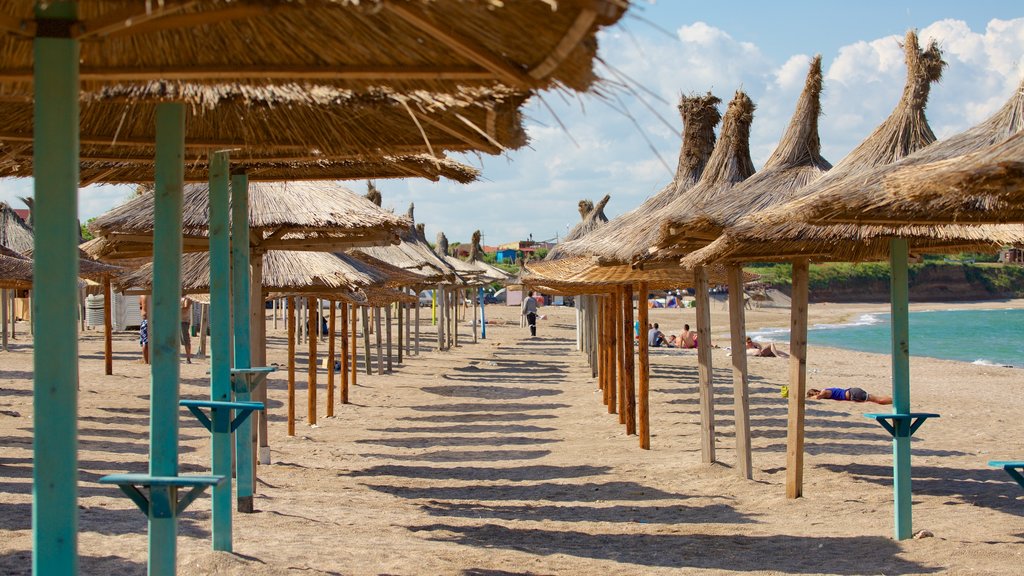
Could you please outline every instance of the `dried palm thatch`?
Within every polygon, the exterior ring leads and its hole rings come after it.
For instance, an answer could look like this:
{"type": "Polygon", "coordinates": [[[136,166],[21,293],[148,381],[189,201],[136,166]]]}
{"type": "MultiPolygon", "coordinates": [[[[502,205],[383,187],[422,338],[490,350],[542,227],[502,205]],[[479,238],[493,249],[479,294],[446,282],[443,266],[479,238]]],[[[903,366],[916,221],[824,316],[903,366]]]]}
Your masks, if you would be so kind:
{"type": "Polygon", "coordinates": [[[349,258],[354,258],[369,266],[382,276],[382,284],[389,288],[412,287],[414,288],[425,285],[425,278],[421,275],[414,272],[403,269],[364,253],[354,250],[344,255],[349,258]]]}
{"type": "MultiPolygon", "coordinates": [[[[933,188],[920,190],[906,186],[889,187],[882,182],[902,180],[904,174],[925,173],[934,170],[944,172],[957,170],[953,167],[961,162],[999,162],[1015,160],[1012,151],[1016,145],[1006,141],[1005,148],[999,144],[1024,131],[1024,80],[1004,105],[991,117],[967,130],[923,149],[894,164],[879,168],[861,178],[856,185],[827,190],[795,206],[797,216],[816,223],[838,222],[892,224],[934,222],[986,222],[993,223],[1010,221],[1002,217],[1001,200],[997,197],[971,199],[965,195],[950,194],[947,198],[950,203],[939,202],[931,205],[933,188]],[[926,209],[914,208],[913,202],[930,202],[926,209]],[[970,154],[972,159],[953,160],[970,154]],[[962,209],[955,207],[962,201],[962,209]]],[[[965,180],[961,189],[985,193],[992,190],[983,181],[998,182],[1003,169],[993,164],[991,168],[994,172],[980,171],[974,186],[965,180]]]]}
{"type": "Polygon", "coordinates": [[[713,201],[698,207],[688,219],[676,219],[669,224],[682,230],[677,236],[674,252],[685,253],[707,245],[710,239],[717,238],[725,228],[734,224],[744,216],[785,202],[797,196],[803,188],[823,175],[833,166],[821,156],[818,121],[821,112],[820,97],[822,87],[821,56],[815,56],[810,65],[804,87],[791,120],[779,143],[761,171],[730,188],[722,189],[713,201]]]}
{"type": "MultiPolygon", "coordinates": [[[[929,146],[935,139],[927,121],[925,109],[931,84],[939,79],[944,65],[939,48],[933,42],[926,50],[920,50],[915,32],[907,32],[904,51],[908,69],[907,80],[900,100],[893,112],[870,136],[829,172],[809,185],[794,191],[796,198],[748,215],[739,220],[718,240],[682,259],[684,266],[690,267],[718,260],[741,261],[764,260],[786,260],[801,257],[823,260],[859,260],[887,258],[889,237],[905,236],[893,227],[815,226],[792,220],[799,206],[820,195],[856,186],[878,170],[929,146]]],[[[992,249],[993,244],[1014,236],[1013,231],[948,229],[943,231],[918,229],[905,231],[912,250],[933,252],[992,249]]]]}
{"type": "MultiPolygon", "coordinates": [[[[282,183],[252,183],[249,188],[250,243],[253,248],[266,251],[283,249],[333,251],[355,246],[396,242],[399,235],[410,226],[409,220],[382,209],[337,183],[303,182],[282,183]]],[[[143,194],[99,217],[89,225],[93,235],[107,239],[105,245],[93,247],[92,255],[107,258],[141,256],[151,249],[153,228],[154,196],[151,192],[143,194]]],[[[183,231],[185,235],[184,250],[190,252],[207,250],[209,185],[187,185],[184,192],[183,231]]]]}
{"type": "MultiPolygon", "coordinates": [[[[351,292],[369,286],[384,286],[389,280],[388,276],[360,259],[344,254],[337,255],[329,253],[279,250],[269,252],[264,256],[262,280],[263,292],[268,293],[306,293],[319,294],[351,292]]],[[[182,262],[182,292],[186,294],[204,294],[209,292],[210,261],[208,253],[184,254],[182,262]]],[[[152,262],[124,275],[115,282],[126,293],[148,293],[152,286],[152,262]]]]}
{"type": "Polygon", "coordinates": [[[413,304],[418,303],[418,297],[414,295],[391,288],[376,286],[378,287],[364,287],[357,292],[362,295],[365,305],[372,306],[386,306],[393,303],[400,303],[413,304]]]}
{"type": "Polygon", "coordinates": [[[559,254],[566,256],[595,256],[600,262],[610,264],[625,264],[647,253],[648,248],[657,242],[658,228],[652,225],[666,208],[698,182],[712,153],[716,139],[714,130],[722,117],[717,107],[721,100],[710,93],[703,96],[682,97],[678,106],[683,122],[682,144],[675,178],[659,192],[649,198],[638,207],[614,219],[581,238],[560,243],[557,248],[559,254]]]}
{"type": "MultiPolygon", "coordinates": [[[[450,175],[462,182],[476,172],[441,156],[444,151],[478,151],[494,153],[523,146],[527,142],[519,110],[527,95],[499,90],[472,89],[461,95],[433,94],[355,93],[301,86],[262,88],[239,86],[226,88],[198,86],[196,95],[149,86],[110,94],[111,90],[81,106],[80,159],[83,183],[144,181],[152,177],[157,105],[145,96],[151,92],[158,98],[194,100],[193,105],[186,108],[186,178],[195,182],[205,179],[208,151],[230,149],[236,167],[251,171],[253,180],[325,178],[334,176],[369,177],[378,169],[381,177],[435,177],[450,175]],[[438,158],[433,168],[424,168],[435,154],[438,158]],[[212,110],[203,106],[209,101],[217,104],[212,110]]],[[[33,169],[33,103],[11,99],[0,101],[0,150],[3,154],[0,170],[2,176],[30,176],[33,169]]]]}
{"type": "Polygon", "coordinates": [[[416,225],[414,219],[414,207],[411,203],[406,216],[408,224],[407,228],[400,234],[400,242],[395,245],[358,248],[357,252],[363,253],[408,271],[414,272],[423,276],[426,284],[436,284],[450,282],[455,280],[455,271],[431,249],[422,234],[422,224],[416,225]]]}
{"type": "Polygon", "coordinates": [[[675,254],[677,245],[688,237],[685,225],[707,212],[707,207],[714,203],[734,186],[750,177],[755,171],[750,155],[749,144],[749,135],[755,107],[750,98],[742,91],[737,91],[729,104],[723,120],[720,136],[699,181],[686,194],[679,197],[663,210],[656,224],[659,230],[658,239],[649,253],[643,257],[643,261],[665,260],[675,254]]]}
{"type": "Polygon", "coordinates": [[[468,264],[474,266],[479,272],[478,276],[481,281],[486,283],[499,282],[506,282],[511,279],[511,275],[507,272],[488,263],[483,260],[483,250],[481,246],[481,232],[477,229],[472,235],[468,264]]]}
{"type": "Polygon", "coordinates": [[[33,262],[19,253],[1,244],[0,245],[0,288],[5,289],[29,289],[32,287],[33,274],[33,262]]]}
{"type": "Polygon", "coordinates": [[[0,202],[0,246],[11,249],[15,252],[23,254],[34,247],[34,236],[32,228],[5,202],[0,202]]]}
{"type": "MultiPolygon", "coordinates": [[[[303,81],[362,89],[385,85],[400,91],[454,91],[463,86],[490,86],[501,84],[524,90],[559,87],[585,92],[597,81],[591,67],[597,51],[596,30],[615,23],[628,7],[627,0],[580,0],[497,2],[490,0],[451,0],[375,1],[309,0],[301,3],[267,0],[167,0],[157,3],[120,0],[80,3],[79,20],[67,32],[81,41],[82,79],[86,91],[113,79],[136,83],[164,77],[194,82],[236,81],[264,85],[288,81],[303,81]]],[[[28,90],[33,60],[31,38],[36,35],[35,0],[4,0],[0,5],[5,34],[0,41],[5,80],[21,91],[28,90]]]]}
{"type": "Polygon", "coordinates": [[[918,224],[939,223],[1024,223],[1024,133],[1019,133],[999,144],[987,147],[974,153],[928,164],[909,166],[895,172],[885,180],[886,195],[875,204],[867,207],[868,214],[877,214],[889,221],[918,224]]]}
{"type": "MultiPolygon", "coordinates": [[[[79,258],[78,277],[84,279],[101,282],[105,279],[113,278],[120,275],[125,272],[125,268],[118,266],[108,264],[94,260],[85,251],[79,248],[79,258]]],[[[24,251],[23,255],[29,259],[34,259],[34,248],[24,251]]]]}
{"type": "MultiPolygon", "coordinates": [[[[683,269],[676,265],[657,266],[640,270],[627,264],[596,266],[590,257],[566,257],[560,259],[527,263],[520,276],[520,283],[539,289],[543,286],[554,289],[563,294],[583,294],[603,292],[614,286],[647,282],[651,289],[687,288],[696,286],[696,281],[693,271],[683,269]]],[[[727,272],[724,266],[710,266],[708,270],[710,283],[724,284],[728,282],[727,272]]],[[[754,281],[758,276],[744,272],[746,281],[754,281]]]]}
{"type": "MultiPolygon", "coordinates": [[[[610,195],[605,195],[596,205],[589,199],[579,200],[578,207],[581,219],[567,234],[563,242],[566,243],[581,239],[585,237],[609,222],[608,218],[604,213],[604,209],[610,199],[610,195]]],[[[562,243],[553,247],[544,258],[551,261],[565,256],[561,249],[562,243]]]]}

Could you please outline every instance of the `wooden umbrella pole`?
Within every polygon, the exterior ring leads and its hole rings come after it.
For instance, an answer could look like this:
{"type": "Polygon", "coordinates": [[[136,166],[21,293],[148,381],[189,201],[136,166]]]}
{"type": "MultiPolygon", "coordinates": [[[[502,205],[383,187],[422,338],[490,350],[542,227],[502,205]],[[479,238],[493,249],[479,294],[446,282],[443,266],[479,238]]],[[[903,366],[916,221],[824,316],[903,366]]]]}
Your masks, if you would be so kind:
{"type": "MultiPolygon", "coordinates": [[[[250,252],[251,277],[250,284],[251,365],[255,367],[267,367],[266,354],[266,301],[263,289],[263,252],[257,249],[250,252]]],[[[253,440],[257,464],[270,464],[270,452],[268,436],[267,410],[253,412],[251,417],[255,419],[253,429],[253,440]]],[[[253,391],[253,400],[261,402],[266,406],[268,398],[267,391],[268,385],[266,380],[253,391]]],[[[254,492],[258,483],[254,482],[254,492]]]]}
{"type": "Polygon", "coordinates": [[[698,360],[701,426],[701,446],[702,462],[711,463],[715,461],[715,447],[714,408],[711,354],[710,329],[710,306],[708,274],[706,267],[699,267],[696,271],[696,298],[697,302],[696,319],[698,338],[698,360]]]}
{"type": "MultiPolygon", "coordinates": [[[[349,369],[350,373],[350,386],[354,386],[357,384],[358,372],[358,360],[357,355],[358,341],[357,337],[358,309],[353,303],[349,310],[351,318],[351,339],[349,342],[349,347],[346,351],[350,359],[349,369]]],[[[348,403],[348,386],[346,386],[343,392],[344,396],[344,403],[348,403]]]]}
{"type": "Polygon", "coordinates": [[[463,298],[461,289],[455,291],[455,295],[452,299],[452,306],[453,310],[452,319],[452,333],[453,347],[459,347],[458,336],[459,311],[461,307],[461,303],[463,298]]]}
{"type": "Polygon", "coordinates": [[[339,322],[341,327],[340,334],[341,339],[340,344],[341,352],[339,356],[340,366],[340,375],[339,404],[348,404],[349,373],[349,350],[348,327],[348,304],[343,302],[339,305],[340,311],[340,317],[339,322]]]}
{"type": "Polygon", "coordinates": [[[326,413],[327,417],[334,417],[335,377],[335,345],[336,323],[335,304],[334,300],[329,300],[328,331],[328,350],[327,359],[328,365],[327,398],[327,404],[326,413]]]}
{"type": "Polygon", "coordinates": [[[624,300],[624,295],[621,287],[615,288],[615,300],[613,308],[613,315],[615,322],[614,330],[616,339],[615,356],[617,373],[618,407],[618,418],[620,424],[625,425],[628,408],[626,395],[625,350],[625,342],[623,338],[623,327],[624,321],[622,304],[624,300]]]}
{"type": "Polygon", "coordinates": [[[626,285],[622,290],[623,318],[622,332],[624,355],[624,385],[623,410],[626,414],[626,427],[627,435],[636,434],[636,395],[634,375],[634,361],[633,352],[634,348],[633,299],[633,290],[632,285],[626,285]]]}
{"type": "Polygon", "coordinates": [[[472,329],[473,337],[473,343],[477,344],[478,324],[478,305],[482,300],[484,296],[484,290],[482,285],[477,291],[476,295],[473,299],[473,315],[472,320],[473,331],[472,329]]]}
{"type": "Polygon", "coordinates": [[[417,302],[415,305],[415,311],[414,318],[415,326],[414,331],[415,341],[414,352],[417,357],[420,353],[420,307],[417,295],[417,302]]]}
{"type": "Polygon", "coordinates": [[[295,436],[295,365],[294,360],[295,356],[296,314],[294,297],[287,297],[288,350],[288,394],[287,427],[289,436],[295,436]]]}
{"type": "MultiPolygon", "coordinates": [[[[111,282],[109,276],[103,276],[104,303],[104,308],[103,312],[104,318],[104,349],[105,375],[112,375],[112,320],[111,316],[112,302],[112,297],[111,282]]],[[[4,336],[4,348],[7,349],[6,334],[4,336]]],[[[6,306],[6,297],[4,303],[6,306]]]]}
{"type": "Polygon", "coordinates": [[[367,375],[372,375],[372,369],[370,359],[370,355],[369,318],[370,310],[369,306],[362,306],[362,329],[364,349],[364,367],[367,375]]]}
{"type": "Polygon", "coordinates": [[[8,320],[8,310],[9,298],[7,289],[2,289],[0,292],[0,331],[2,331],[2,348],[4,351],[8,351],[8,328],[7,324],[8,320]]]}
{"type": "Polygon", "coordinates": [[[617,315],[615,312],[617,305],[617,299],[613,291],[608,297],[607,308],[608,320],[607,331],[608,353],[608,379],[606,383],[608,387],[609,397],[608,411],[613,414],[618,412],[618,377],[617,364],[618,330],[617,315]]]}
{"type": "Polygon", "coordinates": [[[649,351],[646,327],[649,321],[649,316],[647,303],[648,287],[647,282],[641,282],[638,286],[637,314],[640,327],[640,336],[638,340],[638,394],[637,398],[638,418],[638,435],[641,449],[650,450],[649,397],[649,351]]]}
{"type": "Polygon", "coordinates": [[[436,304],[436,312],[437,316],[436,321],[438,351],[443,351],[445,348],[445,333],[444,310],[444,291],[440,285],[439,285],[435,291],[434,296],[436,304]]]}
{"type": "Polygon", "coordinates": [[[787,498],[794,499],[802,496],[804,449],[804,435],[806,376],[807,317],[808,309],[809,269],[808,259],[797,259],[792,266],[792,282],[788,412],[787,431],[787,465],[786,492],[787,498]]]}
{"type": "Polygon", "coordinates": [[[595,310],[597,325],[597,338],[595,342],[597,353],[598,380],[602,395],[603,404],[607,406],[610,401],[610,397],[608,381],[607,352],[608,348],[606,327],[608,318],[606,310],[607,302],[603,296],[599,296],[594,298],[597,305],[595,310]]]}
{"type": "Polygon", "coordinates": [[[731,357],[733,378],[735,435],[736,445],[737,472],[742,478],[751,479],[752,475],[748,383],[745,333],[745,306],[742,269],[739,264],[728,265],[728,281],[731,347],[734,352],[731,357]]]}
{"type": "MultiPolygon", "coordinates": [[[[411,355],[411,342],[410,338],[411,334],[411,329],[410,325],[411,321],[411,311],[410,306],[418,306],[418,296],[415,304],[407,304],[404,309],[405,317],[405,353],[407,357],[411,355]]],[[[412,290],[408,291],[412,294],[412,290]]]]}
{"type": "Polygon", "coordinates": [[[382,328],[381,315],[381,307],[373,307],[373,316],[375,331],[376,359],[378,375],[383,375],[384,373],[382,328]]]}
{"type": "Polygon", "coordinates": [[[392,305],[388,304],[384,309],[385,316],[386,342],[386,370],[388,374],[392,373],[393,367],[393,351],[392,328],[392,305]]]}
{"type": "MultiPolygon", "coordinates": [[[[317,422],[317,344],[318,338],[315,332],[307,333],[309,359],[308,357],[308,395],[307,418],[307,423],[314,426],[317,422]]],[[[307,301],[308,322],[317,322],[316,307],[318,299],[310,297],[307,301]]]]}
{"type": "Polygon", "coordinates": [[[209,314],[208,304],[202,304],[200,311],[200,339],[198,353],[198,357],[206,357],[207,347],[207,337],[209,314]]]}
{"type": "Polygon", "coordinates": [[[403,322],[404,308],[407,306],[402,302],[396,302],[397,328],[397,362],[400,366],[403,362],[403,346],[404,342],[403,337],[403,322]]]}

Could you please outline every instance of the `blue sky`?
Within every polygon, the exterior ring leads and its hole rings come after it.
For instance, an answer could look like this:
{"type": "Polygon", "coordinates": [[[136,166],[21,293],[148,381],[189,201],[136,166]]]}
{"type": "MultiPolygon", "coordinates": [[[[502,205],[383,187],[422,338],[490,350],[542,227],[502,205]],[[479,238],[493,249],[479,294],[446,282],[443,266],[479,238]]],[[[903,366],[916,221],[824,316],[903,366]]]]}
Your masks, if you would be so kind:
{"type": "MultiPolygon", "coordinates": [[[[1024,11],[1015,1],[973,0],[826,2],[740,0],[727,3],[700,3],[677,0],[635,0],[635,14],[601,35],[600,56],[611,68],[597,68],[604,78],[624,74],[641,86],[642,101],[620,89],[616,100],[548,93],[531,101],[526,110],[531,146],[502,156],[466,156],[457,158],[482,169],[483,180],[469,185],[418,180],[378,182],[386,206],[402,212],[415,201],[417,221],[425,222],[430,239],[442,229],[452,241],[466,241],[474,229],[482,229],[487,245],[533,236],[537,240],[562,236],[577,221],[576,203],[582,198],[612,197],[606,211],[611,217],[629,210],[669,182],[678,155],[680,124],[676,103],[680,94],[711,91],[727,102],[737,88],[745,89],[757,105],[751,137],[752,156],[757,167],[769,156],[792,112],[811,55],[823,55],[825,88],[820,128],[824,155],[835,164],[889,114],[901,91],[905,74],[899,43],[907,29],[919,29],[923,39],[937,38],[949,65],[940,84],[932,88],[927,117],[940,139],[984,119],[1008,98],[1024,74],[1024,11]],[[568,130],[567,136],[547,107],[568,130]]],[[[99,186],[82,190],[79,203],[82,220],[108,210],[128,196],[125,188],[99,186]]],[[[20,207],[17,196],[31,194],[31,181],[0,180],[0,199],[20,207]]],[[[364,182],[346,183],[362,194],[364,182]]]]}

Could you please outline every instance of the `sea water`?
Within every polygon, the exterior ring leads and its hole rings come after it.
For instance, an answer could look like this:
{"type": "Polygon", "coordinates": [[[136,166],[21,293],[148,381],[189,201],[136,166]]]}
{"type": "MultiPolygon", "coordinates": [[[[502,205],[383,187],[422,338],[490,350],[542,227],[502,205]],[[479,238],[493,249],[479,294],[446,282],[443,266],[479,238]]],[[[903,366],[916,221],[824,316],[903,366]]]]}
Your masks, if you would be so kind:
{"type": "MultiPolygon", "coordinates": [[[[942,310],[911,312],[909,316],[910,355],[1001,366],[1024,367],[1024,309],[968,309],[964,310],[942,310]]],[[[888,313],[864,314],[853,322],[843,324],[810,326],[808,330],[808,344],[876,353],[889,354],[891,350],[891,319],[888,313]]],[[[789,342],[789,331],[785,329],[766,329],[749,334],[756,340],[789,342]]]]}

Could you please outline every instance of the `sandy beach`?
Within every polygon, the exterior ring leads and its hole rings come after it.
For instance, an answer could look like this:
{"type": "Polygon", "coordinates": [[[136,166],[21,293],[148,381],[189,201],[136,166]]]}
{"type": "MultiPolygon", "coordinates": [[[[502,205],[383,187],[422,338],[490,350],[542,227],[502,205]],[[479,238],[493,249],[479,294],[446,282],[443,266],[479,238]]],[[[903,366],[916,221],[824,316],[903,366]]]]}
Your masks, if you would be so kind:
{"type": "MultiPolygon", "coordinates": [[[[759,574],[1020,574],[1024,561],[1024,492],[1004,472],[986,467],[990,459],[1024,459],[1024,399],[1021,370],[912,357],[912,407],[943,415],[920,428],[913,442],[914,528],[935,536],[901,542],[892,540],[891,440],[877,424],[861,416],[877,406],[809,400],[804,498],[785,499],[786,401],[778,391],[787,378],[787,360],[751,357],[749,365],[755,478],[745,481],[735,475],[731,375],[725,349],[714,350],[717,465],[700,464],[696,353],[662,349],[652,353],[651,450],[644,452],[604,408],[583,357],[575,351],[573,309],[546,307],[536,340],[519,326],[518,308],[490,306],[488,339],[472,344],[469,325],[460,328],[461,346],[444,354],[433,351],[430,326],[423,324],[425,349],[386,376],[360,374],[349,405],[335,407],[335,418],[324,418],[326,371],[320,373],[320,422],[313,428],[300,421],[295,438],[285,436],[286,375],[281,371],[270,379],[272,465],[260,467],[254,514],[235,514],[234,555],[210,551],[210,497],[202,498],[181,517],[178,556],[180,574],[453,574],[457,575],[754,573],[759,574]]],[[[80,490],[79,549],[83,574],[146,574],[146,518],[116,489],[95,482],[103,474],[146,471],[148,455],[148,367],[140,364],[135,333],[115,334],[114,376],[103,376],[101,332],[85,331],[80,340],[79,452],[80,490]]],[[[0,574],[30,574],[32,471],[32,351],[25,323],[12,351],[0,355],[0,574]]],[[[889,393],[889,357],[812,346],[808,355],[808,387],[840,386],[889,393]]],[[[186,412],[181,412],[181,472],[208,472],[210,453],[208,433],[186,412]]],[[[811,306],[810,323],[839,323],[885,306],[818,304],[811,306]]],[[[182,365],[182,397],[208,396],[208,358],[182,365]]],[[[788,309],[760,309],[747,312],[748,329],[788,326],[788,309]]],[[[674,332],[694,320],[694,309],[656,310],[651,319],[674,332]]],[[[286,364],[283,324],[270,332],[269,363],[286,364]]],[[[714,341],[726,345],[727,310],[717,304],[712,309],[714,341]]],[[[1021,301],[957,305],[916,303],[912,309],[1023,306],[1021,301]]],[[[306,414],[305,357],[299,357],[298,415],[306,414]]]]}

